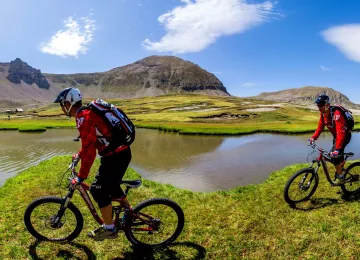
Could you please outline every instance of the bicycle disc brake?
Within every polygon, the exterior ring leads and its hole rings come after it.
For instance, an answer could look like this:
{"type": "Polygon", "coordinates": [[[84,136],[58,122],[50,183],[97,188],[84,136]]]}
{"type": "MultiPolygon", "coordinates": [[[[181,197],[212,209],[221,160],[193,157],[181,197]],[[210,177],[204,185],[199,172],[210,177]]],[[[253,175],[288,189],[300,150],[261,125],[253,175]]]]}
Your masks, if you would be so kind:
{"type": "Polygon", "coordinates": [[[46,220],[45,223],[46,226],[49,226],[56,229],[57,228],[61,228],[64,224],[66,222],[63,222],[59,221],[57,216],[55,215],[53,216],[51,216],[50,219],[46,220]]]}

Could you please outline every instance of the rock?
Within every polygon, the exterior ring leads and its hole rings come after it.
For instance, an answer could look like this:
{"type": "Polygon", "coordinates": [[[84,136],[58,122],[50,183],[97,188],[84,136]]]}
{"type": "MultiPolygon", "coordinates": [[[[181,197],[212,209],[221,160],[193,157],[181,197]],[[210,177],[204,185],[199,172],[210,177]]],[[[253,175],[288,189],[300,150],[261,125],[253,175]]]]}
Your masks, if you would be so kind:
{"type": "Polygon", "coordinates": [[[39,88],[48,89],[50,88],[50,85],[44,75],[42,75],[40,70],[35,69],[30,66],[25,62],[23,62],[20,58],[16,58],[14,61],[10,62],[10,65],[8,71],[8,75],[6,78],[11,82],[17,84],[21,83],[21,80],[25,82],[27,84],[31,85],[35,83],[39,88]]]}

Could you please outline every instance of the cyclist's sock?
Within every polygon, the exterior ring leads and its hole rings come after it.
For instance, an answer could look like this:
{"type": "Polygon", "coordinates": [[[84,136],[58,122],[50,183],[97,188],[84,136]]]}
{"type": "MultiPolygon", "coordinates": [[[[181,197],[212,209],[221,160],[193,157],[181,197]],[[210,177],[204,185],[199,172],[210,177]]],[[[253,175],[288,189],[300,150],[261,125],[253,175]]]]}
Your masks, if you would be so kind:
{"type": "Polygon", "coordinates": [[[115,227],[114,224],[106,225],[105,223],[104,226],[107,230],[113,231],[115,227]]]}

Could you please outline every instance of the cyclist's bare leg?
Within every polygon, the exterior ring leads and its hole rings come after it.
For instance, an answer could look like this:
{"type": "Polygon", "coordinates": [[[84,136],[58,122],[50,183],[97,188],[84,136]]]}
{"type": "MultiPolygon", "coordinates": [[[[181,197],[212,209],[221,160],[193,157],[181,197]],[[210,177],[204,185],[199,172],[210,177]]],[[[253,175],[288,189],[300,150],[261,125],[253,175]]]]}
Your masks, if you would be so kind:
{"type": "Polygon", "coordinates": [[[118,236],[117,231],[114,227],[114,226],[112,222],[112,204],[110,203],[109,205],[104,207],[100,208],[101,214],[103,218],[104,222],[104,225],[88,233],[88,236],[92,238],[96,241],[100,241],[106,239],[112,239],[117,237],[118,236]],[[112,228],[107,227],[109,226],[113,226],[112,228]]]}
{"type": "Polygon", "coordinates": [[[111,202],[108,206],[101,208],[100,209],[104,222],[107,225],[111,225],[113,223],[112,218],[112,206],[111,202]]]}
{"type": "Polygon", "coordinates": [[[338,175],[342,175],[343,169],[343,164],[341,163],[336,165],[335,164],[336,172],[338,175]]]}

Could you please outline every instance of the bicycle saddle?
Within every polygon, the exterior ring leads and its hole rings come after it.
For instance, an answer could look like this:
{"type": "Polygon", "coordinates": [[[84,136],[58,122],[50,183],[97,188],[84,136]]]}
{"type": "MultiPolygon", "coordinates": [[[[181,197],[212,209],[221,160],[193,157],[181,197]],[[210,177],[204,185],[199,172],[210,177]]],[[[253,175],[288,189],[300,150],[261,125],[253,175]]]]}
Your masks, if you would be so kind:
{"type": "Polygon", "coordinates": [[[353,157],[354,155],[354,153],[352,152],[348,153],[344,153],[344,156],[353,157]]]}
{"type": "Polygon", "coordinates": [[[123,184],[128,187],[133,188],[139,188],[137,187],[141,186],[142,182],[141,180],[122,180],[118,183],[120,184],[123,184]]]}

